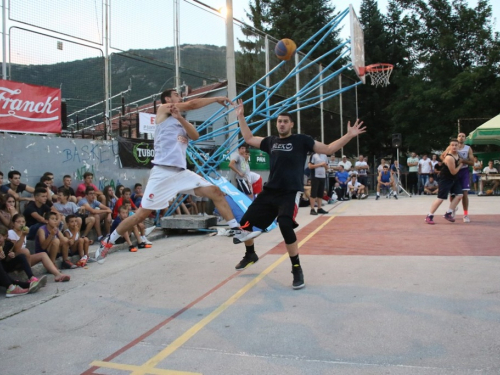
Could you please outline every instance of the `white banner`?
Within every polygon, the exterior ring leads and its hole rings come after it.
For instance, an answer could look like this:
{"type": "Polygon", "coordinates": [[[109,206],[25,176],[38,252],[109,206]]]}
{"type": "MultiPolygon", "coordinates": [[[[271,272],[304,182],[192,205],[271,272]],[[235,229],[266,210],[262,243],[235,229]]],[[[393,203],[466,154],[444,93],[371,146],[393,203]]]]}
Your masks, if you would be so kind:
{"type": "Polygon", "coordinates": [[[154,114],[140,112],[139,115],[139,129],[140,133],[145,133],[154,135],[155,131],[155,121],[156,115],[154,114]]]}

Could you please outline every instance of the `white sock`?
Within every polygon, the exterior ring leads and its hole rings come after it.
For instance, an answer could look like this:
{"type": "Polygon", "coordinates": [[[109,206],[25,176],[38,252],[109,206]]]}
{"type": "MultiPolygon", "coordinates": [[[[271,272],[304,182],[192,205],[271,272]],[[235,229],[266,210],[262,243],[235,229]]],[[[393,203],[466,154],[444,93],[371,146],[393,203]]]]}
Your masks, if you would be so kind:
{"type": "Polygon", "coordinates": [[[147,240],[148,239],[144,236],[141,236],[141,242],[146,242],[147,240]]]}
{"type": "Polygon", "coordinates": [[[448,209],[446,213],[453,213],[453,210],[452,209],[448,209]]]}
{"type": "Polygon", "coordinates": [[[239,223],[234,218],[228,221],[227,222],[227,223],[230,229],[231,228],[239,227],[239,223]]]}
{"type": "Polygon", "coordinates": [[[116,240],[122,236],[116,232],[118,231],[114,230],[112,234],[110,236],[109,242],[113,244],[115,244],[116,240]]]}
{"type": "Polygon", "coordinates": [[[379,192],[377,192],[377,196],[380,196],[379,192]]]}

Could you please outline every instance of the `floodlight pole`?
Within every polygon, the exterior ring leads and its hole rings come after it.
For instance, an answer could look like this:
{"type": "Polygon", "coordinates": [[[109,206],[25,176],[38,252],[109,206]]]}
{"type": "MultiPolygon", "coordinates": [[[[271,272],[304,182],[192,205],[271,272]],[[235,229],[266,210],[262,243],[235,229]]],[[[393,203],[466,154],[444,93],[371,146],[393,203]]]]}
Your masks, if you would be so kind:
{"type": "MultiPolygon", "coordinates": [[[[234,41],[233,18],[233,7],[232,0],[226,0],[226,66],[228,99],[233,100],[237,97],[236,82],[235,58],[234,47],[234,41]]],[[[228,123],[230,124],[236,121],[236,112],[231,110],[228,114],[228,123]]]]}
{"type": "MultiPolygon", "coordinates": [[[[180,37],[179,28],[180,6],[180,0],[174,0],[174,30],[175,52],[175,86],[176,90],[180,90],[181,85],[180,70],[180,37]]],[[[179,96],[181,94],[179,91],[179,96]]]]}

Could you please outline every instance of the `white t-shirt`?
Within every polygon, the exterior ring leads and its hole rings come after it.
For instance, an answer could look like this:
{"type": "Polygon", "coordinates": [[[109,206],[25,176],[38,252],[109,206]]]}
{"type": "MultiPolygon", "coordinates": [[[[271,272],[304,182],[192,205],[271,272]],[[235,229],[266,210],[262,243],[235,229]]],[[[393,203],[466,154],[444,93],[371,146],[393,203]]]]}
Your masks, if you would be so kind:
{"type": "Polygon", "coordinates": [[[424,160],[424,159],[419,160],[420,172],[422,174],[428,174],[432,173],[433,170],[431,161],[428,159],[424,160]]]}
{"type": "Polygon", "coordinates": [[[389,168],[391,167],[387,164],[383,164],[385,165],[380,164],[377,168],[378,173],[380,173],[383,169],[384,166],[387,166],[389,168]]]}
{"type": "Polygon", "coordinates": [[[480,162],[482,161],[479,161],[474,163],[473,174],[478,174],[482,172],[479,169],[480,168],[482,163],[480,162]],[[477,167],[478,169],[476,169],[477,167]]]}
{"type": "MultiPolygon", "coordinates": [[[[323,162],[328,163],[328,159],[326,155],[322,154],[314,153],[311,159],[311,164],[319,164],[323,162]]],[[[326,168],[324,167],[319,167],[314,169],[314,177],[319,178],[325,178],[326,176],[326,168]]]]}
{"type": "MultiPolygon", "coordinates": [[[[368,164],[364,161],[358,161],[355,163],[355,167],[368,167],[368,164]]],[[[361,169],[357,170],[358,175],[362,176],[367,174],[368,169],[361,169]]]]}
{"type": "Polygon", "coordinates": [[[498,173],[498,170],[495,168],[491,168],[491,170],[488,166],[483,169],[483,173],[488,174],[493,174],[498,173]]]}
{"type": "MultiPolygon", "coordinates": [[[[412,163],[419,163],[419,159],[417,158],[410,157],[408,158],[407,159],[407,164],[412,163]]],[[[413,166],[409,166],[408,164],[408,171],[411,172],[418,172],[418,165],[413,166]]]]}
{"type": "MultiPolygon", "coordinates": [[[[12,229],[8,231],[8,238],[14,242],[16,242],[21,239],[20,238],[17,234],[13,229],[12,229]]],[[[24,238],[23,247],[26,248],[26,235],[24,238]]]]}
{"type": "MultiPolygon", "coordinates": [[[[361,182],[360,184],[356,179],[356,182],[354,184],[354,189],[355,191],[359,189],[358,188],[361,186],[361,182]]],[[[347,184],[348,188],[349,189],[353,188],[353,186],[352,181],[353,180],[349,181],[348,186],[347,184]]]]}
{"type": "Polygon", "coordinates": [[[258,173],[252,172],[250,170],[249,175],[249,180],[251,184],[253,184],[257,182],[261,177],[258,173]]]}
{"type": "Polygon", "coordinates": [[[344,163],[344,161],[340,161],[338,165],[340,165],[344,166],[344,170],[348,172],[349,172],[352,166],[352,163],[348,160],[347,159],[344,163]]]}

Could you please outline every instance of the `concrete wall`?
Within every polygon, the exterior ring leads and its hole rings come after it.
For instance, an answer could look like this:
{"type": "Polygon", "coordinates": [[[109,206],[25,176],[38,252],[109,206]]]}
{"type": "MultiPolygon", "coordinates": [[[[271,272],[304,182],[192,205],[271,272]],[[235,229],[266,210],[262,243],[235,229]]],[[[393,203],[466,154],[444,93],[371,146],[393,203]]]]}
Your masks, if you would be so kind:
{"type": "Polygon", "coordinates": [[[52,136],[43,136],[2,133],[0,137],[0,170],[4,175],[4,183],[8,183],[7,175],[10,170],[17,170],[22,173],[21,182],[34,187],[44,173],[48,171],[54,173],[55,180],[54,184],[58,187],[62,185],[62,177],[67,174],[72,176],[74,190],[81,182],[83,174],[87,171],[94,173],[94,183],[101,191],[108,183],[114,187],[120,184],[132,188],[135,183],[139,182],[145,186],[149,175],[149,169],[139,169],[121,168],[118,156],[118,143],[113,141],[88,140],[64,138],[52,136]]]}

